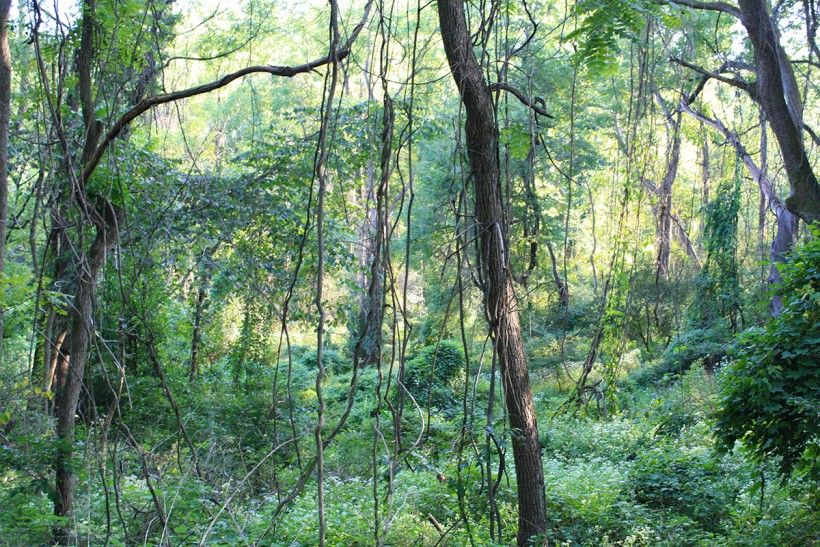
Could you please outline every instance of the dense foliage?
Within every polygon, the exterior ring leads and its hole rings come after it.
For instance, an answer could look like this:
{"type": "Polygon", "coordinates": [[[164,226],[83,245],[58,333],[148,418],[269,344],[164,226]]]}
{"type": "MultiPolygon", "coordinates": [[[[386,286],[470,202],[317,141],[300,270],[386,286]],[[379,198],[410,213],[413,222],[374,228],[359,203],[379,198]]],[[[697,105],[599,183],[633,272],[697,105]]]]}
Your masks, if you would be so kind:
{"type": "Polygon", "coordinates": [[[775,458],[783,473],[790,473],[797,464],[815,480],[819,479],[818,444],[820,440],[820,410],[817,403],[820,399],[820,264],[820,241],[816,227],[813,239],[796,250],[784,264],[779,265],[782,281],[776,290],[784,301],[784,309],[779,315],[770,319],[762,326],[746,330],[738,339],[734,359],[720,374],[721,407],[717,418],[717,430],[725,450],[730,450],[738,439],[759,459],[775,458]]]}
{"type": "Polygon", "coordinates": [[[4,122],[3,83],[10,85],[8,159],[0,155],[0,187],[7,189],[7,217],[0,211],[0,455],[0,545],[288,545],[503,545],[516,543],[521,505],[516,475],[525,428],[510,425],[524,413],[538,427],[529,429],[546,491],[545,526],[525,541],[555,545],[811,545],[820,541],[820,227],[811,223],[812,197],[799,188],[818,168],[818,7],[809,0],[718,2],[615,0],[465,2],[124,0],[15,1],[7,20],[0,2],[0,27],[7,30],[13,76],[5,82],[0,31],[0,131],[4,122]],[[486,103],[485,136],[498,172],[488,191],[501,208],[489,223],[470,139],[479,125],[445,52],[439,7],[463,6],[486,103]],[[759,4],[778,45],[779,82],[772,83],[744,8],[759,4]],[[519,350],[526,382],[510,383],[509,370],[519,350]],[[773,88],[789,115],[771,114],[773,88]],[[781,139],[785,119],[798,127],[797,138],[781,139]],[[510,281],[502,299],[491,275],[510,281]]]}

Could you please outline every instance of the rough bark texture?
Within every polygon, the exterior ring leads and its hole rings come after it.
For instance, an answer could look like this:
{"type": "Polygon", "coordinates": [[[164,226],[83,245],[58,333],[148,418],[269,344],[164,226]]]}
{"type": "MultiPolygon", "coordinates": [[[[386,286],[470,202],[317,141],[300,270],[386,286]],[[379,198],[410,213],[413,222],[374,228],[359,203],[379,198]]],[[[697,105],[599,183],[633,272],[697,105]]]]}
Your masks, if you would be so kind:
{"type": "MultiPolygon", "coordinates": [[[[12,0],[0,0],[0,278],[4,272],[5,245],[8,216],[7,212],[8,192],[8,144],[11,94],[11,59],[8,41],[8,19],[12,0]]],[[[0,361],[3,357],[2,344],[4,329],[4,309],[0,306],[0,361]]]]}
{"type": "Polygon", "coordinates": [[[359,315],[359,335],[362,339],[358,366],[363,367],[375,365],[381,359],[381,331],[383,320],[385,266],[382,259],[384,235],[387,220],[383,205],[384,195],[392,173],[392,147],[394,120],[393,103],[389,96],[385,96],[382,124],[380,170],[378,185],[376,183],[373,168],[369,168],[365,201],[367,214],[361,237],[362,251],[361,263],[363,270],[360,287],[364,289],[361,296],[361,309],[359,315]]]}
{"type": "MultiPolygon", "coordinates": [[[[105,225],[98,226],[96,236],[88,251],[77,258],[76,290],[74,299],[69,311],[68,328],[58,356],[54,386],[55,398],[56,431],[59,451],[55,462],[56,482],[55,515],[70,517],[73,511],[74,499],[74,479],[71,466],[77,406],[83,382],[84,370],[94,329],[93,313],[97,281],[108,253],[117,242],[117,226],[121,218],[118,209],[108,205],[105,216],[108,221],[105,225]]],[[[55,540],[62,543],[70,542],[70,528],[55,529],[55,540]]]]}
{"type": "Polygon", "coordinates": [[[198,370],[199,351],[201,340],[201,326],[203,310],[207,291],[208,277],[207,276],[202,279],[201,284],[198,290],[195,305],[194,321],[193,328],[191,348],[191,353],[189,371],[189,381],[193,382],[197,378],[198,370]]]}
{"type": "Polygon", "coordinates": [[[785,202],[789,210],[808,223],[820,219],[820,186],[812,169],[802,138],[802,107],[799,101],[798,88],[789,62],[779,43],[774,25],[763,0],[739,0],[740,19],[747,31],[754,51],[756,70],[756,95],[777,139],[791,187],[791,193],[785,202]]]}
{"type": "Polygon", "coordinates": [[[474,187],[476,220],[486,284],[485,305],[496,343],[505,391],[505,398],[510,422],[518,492],[518,544],[525,545],[531,537],[546,532],[546,508],[543,470],[534,408],[508,256],[507,231],[499,185],[499,168],[497,144],[497,126],[491,93],[483,78],[483,72],[473,52],[462,0],[438,0],[438,10],[442,38],[449,65],[466,111],[466,142],[474,187]]]}
{"type": "MultiPolygon", "coordinates": [[[[94,316],[97,282],[108,254],[117,242],[119,226],[122,221],[122,211],[106,199],[100,198],[93,204],[82,190],[88,176],[77,179],[73,166],[68,162],[64,164],[67,172],[67,181],[74,192],[70,193],[83,211],[83,220],[78,227],[77,243],[70,244],[62,207],[55,206],[54,220],[60,245],[55,260],[56,279],[65,287],[69,287],[73,297],[65,322],[59,321],[59,336],[63,340],[56,352],[53,389],[58,451],[54,463],[56,477],[54,507],[55,515],[69,518],[67,524],[54,527],[54,541],[67,545],[73,541],[71,519],[74,507],[74,476],[72,465],[74,434],[79,397],[82,390],[84,373],[92,338],[95,331],[94,316]],[[93,224],[96,236],[86,249],[83,245],[82,232],[93,224]]],[[[80,44],[76,59],[77,89],[85,130],[82,159],[87,162],[100,137],[100,123],[94,116],[92,69],[94,50],[95,0],[84,0],[80,44]]]]}

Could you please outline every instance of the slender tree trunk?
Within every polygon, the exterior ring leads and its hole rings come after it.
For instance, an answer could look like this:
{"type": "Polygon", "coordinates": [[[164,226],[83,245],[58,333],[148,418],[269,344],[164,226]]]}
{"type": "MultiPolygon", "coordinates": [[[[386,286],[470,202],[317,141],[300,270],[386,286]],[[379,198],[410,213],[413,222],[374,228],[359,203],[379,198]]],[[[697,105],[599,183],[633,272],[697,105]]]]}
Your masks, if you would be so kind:
{"type": "Polygon", "coordinates": [[[547,243],[548,253],[550,257],[552,277],[559,296],[559,305],[563,308],[568,308],[570,295],[567,285],[560,276],[557,266],[557,262],[552,244],[549,240],[547,243]]]}
{"type": "Polygon", "coordinates": [[[438,0],[440,28],[447,59],[466,111],[466,141],[474,188],[476,221],[480,239],[481,261],[485,276],[485,305],[497,348],[511,430],[518,491],[518,545],[524,545],[534,536],[546,532],[546,509],[544,479],[535,413],[510,268],[507,240],[507,230],[499,184],[497,125],[492,97],[483,77],[483,71],[474,54],[462,0],[438,0]]]}
{"type": "Polygon", "coordinates": [[[199,351],[201,340],[201,328],[202,316],[207,289],[208,279],[206,275],[202,280],[197,293],[191,346],[191,353],[189,371],[189,381],[193,382],[198,374],[198,365],[199,351]]]}
{"type": "MultiPolygon", "coordinates": [[[[361,274],[359,278],[360,300],[360,308],[357,320],[358,335],[362,338],[359,352],[359,366],[363,368],[373,365],[378,362],[381,350],[378,346],[378,334],[381,328],[384,291],[382,280],[383,276],[383,268],[373,268],[374,263],[378,261],[379,246],[383,229],[382,216],[378,208],[376,195],[384,180],[390,176],[389,172],[382,172],[377,183],[374,166],[370,164],[367,169],[367,184],[365,200],[366,216],[360,240],[362,250],[360,258],[361,274]]],[[[392,122],[391,120],[390,136],[392,140],[392,122]]]]}
{"type": "MultiPolygon", "coordinates": [[[[5,253],[5,245],[7,230],[8,214],[7,210],[8,194],[8,146],[11,100],[11,59],[8,38],[8,19],[12,0],[0,0],[0,279],[4,276],[5,253]]],[[[0,305],[0,363],[3,358],[4,308],[0,305]]]]}
{"type": "Polygon", "coordinates": [[[676,179],[680,156],[681,142],[680,126],[681,122],[681,112],[671,112],[659,91],[655,90],[654,94],[656,101],[663,111],[667,129],[668,142],[666,152],[667,159],[664,175],[655,193],[657,200],[656,211],[656,245],[657,249],[656,272],[656,281],[669,279],[669,263],[671,252],[672,220],[672,200],[673,186],[676,179]]]}
{"type": "Polygon", "coordinates": [[[681,140],[679,128],[680,122],[680,115],[678,112],[677,121],[672,123],[672,142],[668,152],[666,171],[658,189],[657,243],[658,249],[656,278],[666,280],[669,276],[669,263],[671,251],[672,219],[672,195],[673,185],[677,175],[680,154],[681,140]]]}

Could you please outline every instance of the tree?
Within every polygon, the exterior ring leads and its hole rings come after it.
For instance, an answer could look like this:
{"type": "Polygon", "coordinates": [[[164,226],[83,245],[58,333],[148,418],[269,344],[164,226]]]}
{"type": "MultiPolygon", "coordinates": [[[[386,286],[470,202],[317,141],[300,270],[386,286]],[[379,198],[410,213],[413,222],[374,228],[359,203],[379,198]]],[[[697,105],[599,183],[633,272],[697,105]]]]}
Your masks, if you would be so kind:
{"type": "MultiPolygon", "coordinates": [[[[71,467],[77,409],[92,341],[96,331],[94,317],[97,284],[107,258],[118,242],[124,216],[123,203],[102,192],[92,191],[92,183],[101,161],[117,139],[126,136],[130,123],[155,106],[173,102],[219,89],[246,75],[261,73],[290,78],[349,56],[351,46],[367,21],[372,1],[366,5],[363,17],[344,43],[335,49],[336,53],[297,66],[250,66],[211,82],[179,91],[145,97],[149,88],[143,80],[126,78],[136,88],[128,95],[131,105],[104,131],[103,121],[97,118],[100,97],[95,94],[95,63],[101,62],[97,57],[97,0],[84,0],[79,25],[80,40],[75,55],[76,88],[70,90],[69,98],[75,102],[82,116],[79,143],[72,139],[62,112],[62,95],[51,97],[50,77],[43,58],[38,27],[34,28],[33,37],[40,75],[48,101],[52,127],[61,148],[65,184],[55,202],[52,215],[52,238],[55,242],[54,261],[54,278],[59,286],[68,288],[70,305],[66,316],[60,316],[47,336],[46,344],[54,347],[53,370],[46,374],[54,377],[54,410],[57,420],[56,432],[58,451],[54,466],[56,478],[55,515],[71,517],[74,507],[74,474],[71,467]],[[92,228],[94,233],[89,244],[88,232],[92,228]],[[68,214],[77,217],[69,221],[68,214]]],[[[55,529],[55,541],[71,542],[71,527],[60,526],[55,529]]],[[[169,5],[163,2],[152,20],[155,25],[167,24],[160,14],[169,5]]],[[[65,73],[59,72],[58,90],[64,85],[65,73]]],[[[149,80],[156,76],[155,70],[149,74],[149,80]]],[[[96,180],[107,177],[101,173],[96,180]]]]}
{"type": "Polygon", "coordinates": [[[467,152],[472,174],[480,258],[486,285],[484,303],[498,355],[512,437],[518,492],[518,545],[526,545],[531,538],[546,531],[546,503],[541,451],[526,359],[509,261],[509,246],[507,238],[507,227],[499,184],[498,131],[491,91],[484,80],[483,71],[474,54],[462,0],[438,0],[438,10],[441,34],[448,62],[466,112],[465,128],[467,152]]]}
{"type": "MultiPolygon", "coordinates": [[[[694,110],[688,102],[684,101],[680,104],[682,110],[705,124],[714,128],[733,146],[739,159],[743,162],[749,172],[758,183],[760,190],[776,220],[776,233],[772,242],[770,255],[771,263],[768,281],[769,285],[775,285],[781,280],[778,265],[784,261],[788,252],[795,243],[797,236],[797,217],[785,207],[776,193],[774,183],[754,160],[744,146],[737,135],[726,127],[720,119],[710,118],[698,111],[694,110]]],[[[781,297],[776,293],[772,295],[771,310],[774,315],[780,314],[782,307],[781,297]]]]}
{"type": "MultiPolygon", "coordinates": [[[[8,36],[8,19],[11,6],[11,0],[1,0],[0,5],[0,287],[2,287],[5,261],[5,245],[7,233],[8,215],[8,148],[11,101],[11,59],[8,36]]],[[[0,303],[0,362],[2,362],[3,354],[4,316],[3,304],[0,303]]]]}
{"type": "Polygon", "coordinates": [[[693,0],[669,0],[675,4],[727,14],[738,19],[746,30],[754,52],[754,65],[733,61],[725,62],[715,73],[686,62],[676,61],[704,75],[701,88],[707,79],[713,78],[744,90],[754,100],[759,103],[776,137],[790,184],[790,194],[784,202],[790,211],[809,224],[820,218],[820,186],[811,165],[803,139],[803,132],[806,127],[803,121],[803,106],[791,62],[781,44],[776,26],[763,0],[739,0],[739,8],[723,2],[701,2],[693,0]],[[729,72],[736,73],[743,70],[752,72],[756,80],[749,82],[740,77],[727,77],[722,74],[729,72]]]}

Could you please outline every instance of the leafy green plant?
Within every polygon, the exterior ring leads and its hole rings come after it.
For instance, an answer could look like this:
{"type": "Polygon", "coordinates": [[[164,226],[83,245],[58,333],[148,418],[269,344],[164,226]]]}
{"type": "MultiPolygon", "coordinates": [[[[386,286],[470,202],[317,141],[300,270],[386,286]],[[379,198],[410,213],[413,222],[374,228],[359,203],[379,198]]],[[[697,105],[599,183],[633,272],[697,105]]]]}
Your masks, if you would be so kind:
{"type": "Polygon", "coordinates": [[[720,374],[721,397],[716,430],[722,451],[731,450],[736,441],[741,441],[755,459],[777,458],[783,475],[790,474],[796,466],[809,471],[816,477],[818,473],[818,439],[820,435],[820,313],[820,229],[815,225],[812,239],[797,249],[788,262],[780,267],[783,282],[776,290],[783,300],[784,308],[779,315],[768,320],[763,326],[750,329],[739,336],[733,362],[720,374]]]}
{"type": "Polygon", "coordinates": [[[433,405],[441,409],[450,408],[455,404],[455,393],[449,383],[464,369],[464,360],[462,348],[455,341],[443,340],[439,343],[424,347],[408,361],[405,368],[404,383],[408,390],[423,407],[429,394],[433,405]]]}

